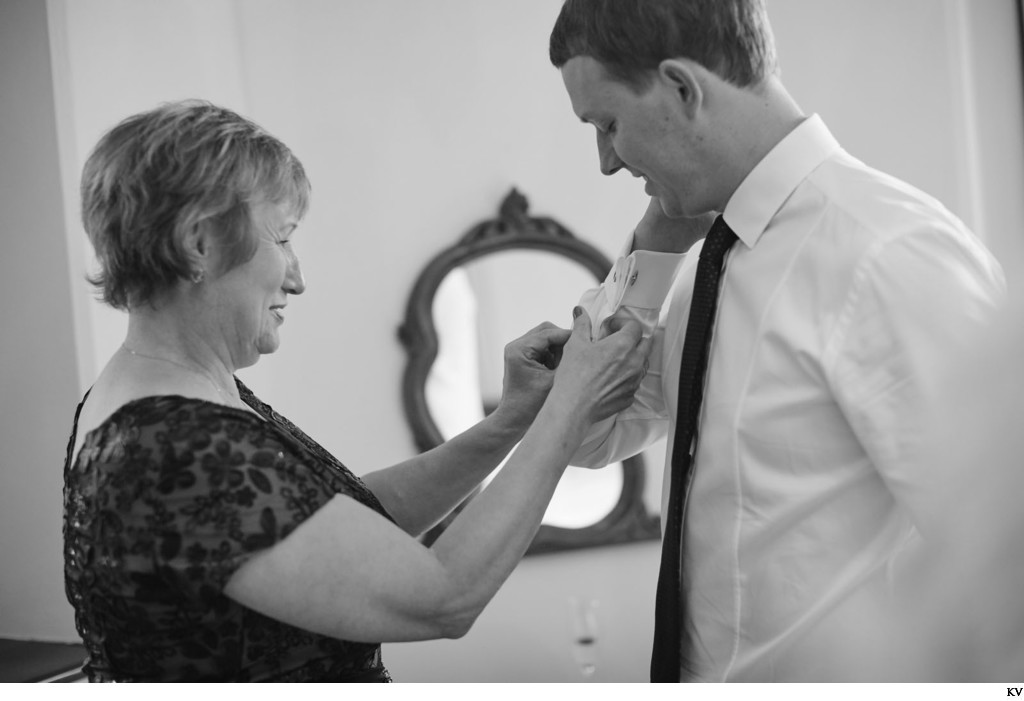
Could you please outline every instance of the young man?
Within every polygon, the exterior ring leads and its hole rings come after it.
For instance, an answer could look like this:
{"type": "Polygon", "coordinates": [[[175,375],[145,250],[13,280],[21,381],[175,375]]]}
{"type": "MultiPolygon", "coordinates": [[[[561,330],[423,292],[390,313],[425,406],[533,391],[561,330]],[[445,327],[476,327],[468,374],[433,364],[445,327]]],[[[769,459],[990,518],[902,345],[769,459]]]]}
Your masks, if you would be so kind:
{"type": "Polygon", "coordinates": [[[572,464],[603,465],[636,453],[668,433],[662,554],[652,679],[757,680],[835,679],[856,673],[844,667],[847,622],[885,601],[903,557],[938,518],[935,480],[920,460],[925,409],[942,379],[943,360],[989,321],[1006,292],[998,263],[963,223],[927,194],[865,165],[844,151],[817,115],[806,116],[778,79],[773,38],[761,0],[566,0],[551,36],[550,59],[560,69],[575,114],[596,129],[601,171],[609,175],[623,169],[643,179],[652,204],[603,288],[584,296],[595,325],[613,315],[639,318],[656,340],[651,366],[632,408],[595,426],[572,464]],[[708,264],[721,279],[696,273],[700,244],[679,255],[706,231],[714,214],[721,215],[712,231],[725,263],[708,264]],[[707,316],[708,338],[687,338],[699,315],[707,316]]]}

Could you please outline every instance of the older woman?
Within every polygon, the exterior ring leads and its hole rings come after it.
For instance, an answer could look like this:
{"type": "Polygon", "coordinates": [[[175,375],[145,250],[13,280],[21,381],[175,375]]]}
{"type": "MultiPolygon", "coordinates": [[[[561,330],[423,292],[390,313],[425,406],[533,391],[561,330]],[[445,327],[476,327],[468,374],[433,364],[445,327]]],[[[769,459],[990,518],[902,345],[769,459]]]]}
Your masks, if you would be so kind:
{"type": "Polygon", "coordinates": [[[94,281],[108,304],[128,312],[128,334],[77,409],[65,466],[65,584],[88,655],[85,670],[92,681],[242,680],[387,681],[378,643],[463,636],[522,556],[568,461],[590,423],[628,406],[643,372],[649,347],[632,324],[601,341],[591,341],[589,318],[579,313],[571,332],[546,323],[506,347],[505,393],[497,410],[480,424],[434,450],[360,479],[233,376],[277,348],[286,305],[306,288],[291,241],[308,205],[309,185],[301,165],[288,148],[255,124],[226,109],[190,100],[130,117],[103,137],[86,163],[82,183],[83,219],[102,269],[94,281]],[[459,503],[522,440],[510,462],[429,549],[415,538],[459,503]]]}

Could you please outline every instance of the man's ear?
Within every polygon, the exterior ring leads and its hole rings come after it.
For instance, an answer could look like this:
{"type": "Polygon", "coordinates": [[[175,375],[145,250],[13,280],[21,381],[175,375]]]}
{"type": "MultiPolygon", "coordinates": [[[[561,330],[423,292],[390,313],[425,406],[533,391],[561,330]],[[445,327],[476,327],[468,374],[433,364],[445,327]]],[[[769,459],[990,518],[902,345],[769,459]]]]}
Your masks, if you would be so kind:
{"type": "Polygon", "coordinates": [[[692,61],[684,59],[666,59],[659,64],[658,71],[659,79],[677,94],[680,106],[688,117],[692,118],[696,115],[703,103],[704,97],[703,88],[699,80],[692,61]]]}

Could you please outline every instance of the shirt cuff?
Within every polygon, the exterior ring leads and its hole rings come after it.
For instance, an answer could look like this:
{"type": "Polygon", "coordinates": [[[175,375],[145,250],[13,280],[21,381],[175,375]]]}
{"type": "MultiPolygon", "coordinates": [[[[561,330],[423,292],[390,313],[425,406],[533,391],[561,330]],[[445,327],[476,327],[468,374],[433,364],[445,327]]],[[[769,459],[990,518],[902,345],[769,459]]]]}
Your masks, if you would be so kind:
{"type": "Polygon", "coordinates": [[[651,309],[661,308],[672,285],[679,267],[686,255],[679,253],[669,253],[638,250],[629,255],[624,266],[615,265],[625,276],[624,285],[618,306],[651,309]]]}

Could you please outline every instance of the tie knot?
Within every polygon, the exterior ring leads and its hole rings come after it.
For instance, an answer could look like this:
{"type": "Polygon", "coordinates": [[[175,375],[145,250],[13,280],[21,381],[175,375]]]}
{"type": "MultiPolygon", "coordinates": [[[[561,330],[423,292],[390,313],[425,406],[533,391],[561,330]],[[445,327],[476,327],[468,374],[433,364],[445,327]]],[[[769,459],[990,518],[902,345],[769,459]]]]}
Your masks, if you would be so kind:
{"type": "Polygon", "coordinates": [[[738,238],[726,222],[722,215],[718,215],[714,221],[706,237],[700,253],[700,259],[708,259],[720,262],[724,257],[726,252],[738,238]]]}

